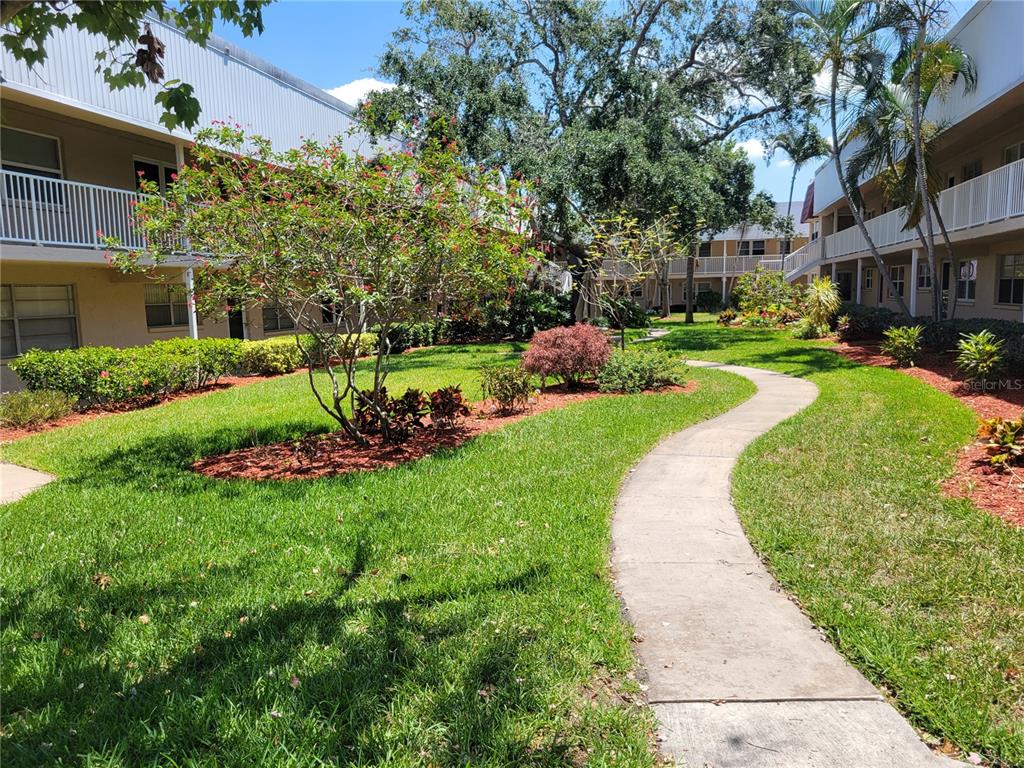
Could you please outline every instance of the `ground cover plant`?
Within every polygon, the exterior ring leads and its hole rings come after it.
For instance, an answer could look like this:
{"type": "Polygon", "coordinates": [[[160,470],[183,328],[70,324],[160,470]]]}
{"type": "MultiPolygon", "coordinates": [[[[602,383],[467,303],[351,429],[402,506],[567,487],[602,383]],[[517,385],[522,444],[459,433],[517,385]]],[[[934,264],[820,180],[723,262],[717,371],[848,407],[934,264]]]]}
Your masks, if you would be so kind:
{"type": "Polygon", "coordinates": [[[759,439],[742,455],[734,474],[733,499],[751,540],[780,581],[844,655],[891,696],[898,707],[936,743],[944,740],[1009,766],[1024,763],[1024,734],[1019,703],[1024,695],[1024,540],[1019,529],[976,509],[968,500],[944,496],[940,485],[953,470],[956,452],[974,439],[976,417],[958,401],[897,370],[857,364],[834,353],[819,342],[800,342],[783,332],[719,327],[710,319],[689,328],[674,319],[671,333],[656,344],[694,358],[757,366],[805,377],[820,387],[819,399],[804,411],[759,439]]]}
{"type": "MultiPolygon", "coordinates": [[[[3,447],[4,458],[55,472],[61,479],[0,512],[5,541],[0,570],[4,695],[2,744],[5,766],[44,764],[282,766],[335,762],[347,765],[653,766],[650,712],[637,705],[629,636],[608,578],[609,523],[613,500],[624,472],[664,435],[730,408],[753,392],[749,383],[719,372],[697,370],[693,393],[600,397],[525,419],[460,447],[390,471],[305,482],[218,482],[187,470],[197,457],[332,429],[332,421],[305,393],[303,377],[283,377],[44,433],[3,447]]],[[[429,390],[457,382],[470,400],[480,400],[479,368],[515,362],[515,349],[508,346],[429,348],[394,358],[391,387],[429,390]]]]}
{"type": "Polygon", "coordinates": [[[77,398],[59,391],[40,389],[5,393],[0,396],[0,426],[9,427],[33,427],[68,415],[73,411],[77,398]]]}

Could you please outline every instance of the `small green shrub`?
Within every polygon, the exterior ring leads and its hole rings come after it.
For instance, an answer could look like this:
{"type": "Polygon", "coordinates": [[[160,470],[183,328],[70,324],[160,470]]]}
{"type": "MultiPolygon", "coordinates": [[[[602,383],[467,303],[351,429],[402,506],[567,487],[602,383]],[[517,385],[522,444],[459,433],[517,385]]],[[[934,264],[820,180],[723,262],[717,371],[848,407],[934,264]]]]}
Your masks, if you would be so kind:
{"type": "Polygon", "coordinates": [[[21,428],[36,426],[62,417],[71,413],[77,400],[74,396],[51,390],[24,390],[0,395],[0,426],[21,428]]]}
{"type": "Polygon", "coordinates": [[[991,465],[1001,468],[1014,464],[1021,464],[1024,460],[1024,414],[1016,420],[997,418],[981,420],[978,430],[978,438],[984,442],[991,465]]]}
{"type": "Polygon", "coordinates": [[[831,328],[827,325],[815,325],[813,321],[807,316],[792,324],[791,328],[793,337],[797,339],[805,340],[818,339],[829,335],[831,328]]]}
{"type": "Polygon", "coordinates": [[[728,326],[734,323],[738,318],[738,314],[733,308],[725,308],[719,315],[717,321],[719,324],[728,326]]]}
{"type": "Polygon", "coordinates": [[[243,343],[240,366],[246,374],[267,376],[290,373],[303,364],[303,356],[295,341],[294,337],[288,336],[284,336],[254,341],[247,341],[243,343]]]}
{"type": "Polygon", "coordinates": [[[846,303],[841,305],[840,311],[842,315],[837,322],[836,329],[840,340],[847,342],[853,341],[881,339],[888,328],[905,324],[905,318],[893,311],[883,307],[868,307],[853,303],[846,303]]]}
{"type": "Polygon", "coordinates": [[[694,298],[694,307],[695,311],[706,312],[715,312],[722,308],[722,303],[721,294],[716,291],[705,290],[697,292],[694,298]]]}
{"type": "Polygon", "coordinates": [[[1015,373],[1024,373],[1024,323],[1011,320],[979,318],[964,318],[930,323],[926,328],[922,339],[923,347],[941,352],[955,351],[962,336],[975,334],[983,330],[988,330],[1003,343],[1002,352],[1006,369],[1015,373]]]}
{"type": "Polygon", "coordinates": [[[795,308],[800,294],[800,287],[789,285],[780,271],[766,270],[759,266],[754,271],[745,273],[738,278],[731,294],[731,300],[743,313],[760,313],[773,306],[787,306],[795,308]]]}
{"type": "Polygon", "coordinates": [[[648,328],[651,323],[651,317],[636,301],[628,297],[621,297],[617,299],[605,298],[602,302],[608,322],[608,327],[617,330],[624,328],[648,328]]]}
{"type": "Polygon", "coordinates": [[[526,408],[530,395],[535,391],[533,375],[519,365],[487,367],[480,370],[481,386],[485,398],[493,401],[501,412],[510,413],[526,408]]]}
{"type": "Polygon", "coordinates": [[[983,381],[1000,369],[1003,363],[1003,351],[1004,342],[986,328],[974,334],[964,334],[958,344],[958,354],[956,360],[957,367],[969,381],[983,381]]]}
{"type": "Polygon", "coordinates": [[[387,422],[389,442],[402,442],[411,437],[413,431],[424,426],[423,418],[430,412],[430,399],[420,389],[409,388],[400,397],[392,398],[385,387],[381,387],[375,400],[373,389],[362,390],[356,401],[353,417],[356,427],[364,434],[376,434],[382,432],[382,422],[387,422]]]}
{"type": "Polygon", "coordinates": [[[457,384],[435,390],[429,394],[431,420],[434,427],[441,430],[449,430],[454,428],[460,420],[470,415],[471,407],[457,384]]]}
{"type": "Polygon", "coordinates": [[[841,298],[837,287],[828,276],[815,277],[803,295],[803,299],[806,310],[806,316],[814,328],[829,327],[841,305],[841,298]]]}
{"type": "Polygon", "coordinates": [[[636,393],[672,385],[684,384],[686,378],[687,368],[678,358],[665,351],[652,348],[632,348],[614,352],[598,376],[599,389],[604,392],[617,392],[636,393]]]}
{"type": "Polygon", "coordinates": [[[893,358],[898,367],[912,367],[920,356],[921,348],[921,335],[924,330],[922,326],[891,327],[884,332],[884,340],[881,346],[881,351],[893,358]]]}

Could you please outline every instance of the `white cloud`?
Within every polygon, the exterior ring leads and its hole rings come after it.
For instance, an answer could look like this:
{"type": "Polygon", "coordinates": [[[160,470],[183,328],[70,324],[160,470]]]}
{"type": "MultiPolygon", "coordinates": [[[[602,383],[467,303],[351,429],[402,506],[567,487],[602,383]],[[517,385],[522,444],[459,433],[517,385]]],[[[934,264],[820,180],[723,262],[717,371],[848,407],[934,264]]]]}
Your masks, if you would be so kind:
{"type": "Polygon", "coordinates": [[[754,160],[763,158],[765,154],[764,144],[760,140],[754,139],[749,139],[742,142],[740,142],[738,146],[745,152],[750,159],[754,160]]]}
{"type": "Polygon", "coordinates": [[[374,78],[369,77],[358,79],[334,88],[327,89],[327,93],[353,106],[357,105],[369,92],[377,90],[389,90],[395,87],[394,84],[381,81],[374,78]]]}
{"type": "Polygon", "coordinates": [[[793,165],[793,161],[787,157],[783,157],[776,161],[775,166],[779,168],[788,168],[793,165]]]}

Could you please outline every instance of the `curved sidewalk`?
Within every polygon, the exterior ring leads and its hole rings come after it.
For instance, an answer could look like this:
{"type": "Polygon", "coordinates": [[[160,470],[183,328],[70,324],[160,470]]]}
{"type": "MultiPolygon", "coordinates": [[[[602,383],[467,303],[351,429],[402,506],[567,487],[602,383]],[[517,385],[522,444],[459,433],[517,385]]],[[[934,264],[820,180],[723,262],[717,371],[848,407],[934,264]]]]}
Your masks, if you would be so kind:
{"type": "Polygon", "coordinates": [[[648,698],[659,720],[662,749],[684,766],[734,768],[934,768],[963,765],[932,753],[871,684],[838,655],[769,575],[749,544],[731,502],[730,476],[737,457],[750,441],[816,400],[818,390],[811,382],[760,369],[695,362],[696,366],[719,368],[751,379],[759,389],[752,398],[725,414],[682,431],[661,443],[636,466],[619,494],[613,524],[613,563],[619,590],[638,637],[637,651],[647,674],[648,698]]]}

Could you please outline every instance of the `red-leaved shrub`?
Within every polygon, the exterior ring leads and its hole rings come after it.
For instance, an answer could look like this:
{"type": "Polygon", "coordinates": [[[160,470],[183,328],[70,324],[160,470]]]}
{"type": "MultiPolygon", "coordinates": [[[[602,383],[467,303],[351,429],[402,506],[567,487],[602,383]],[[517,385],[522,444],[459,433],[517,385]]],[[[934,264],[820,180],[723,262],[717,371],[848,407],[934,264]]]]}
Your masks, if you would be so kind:
{"type": "Polygon", "coordinates": [[[583,323],[567,327],[558,327],[535,333],[521,362],[526,370],[543,378],[554,377],[562,380],[570,387],[575,387],[585,378],[594,376],[606,365],[611,353],[608,339],[598,328],[583,323]]]}

